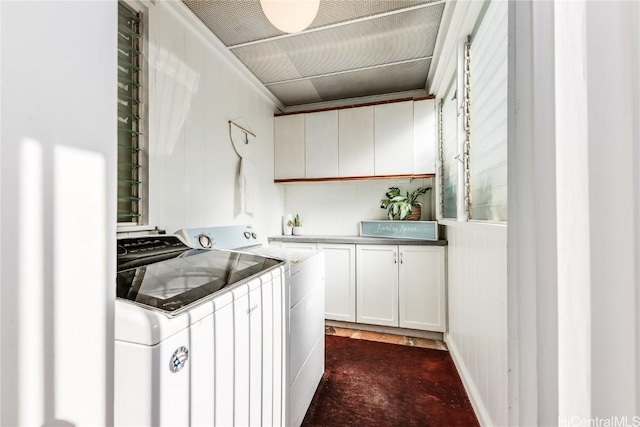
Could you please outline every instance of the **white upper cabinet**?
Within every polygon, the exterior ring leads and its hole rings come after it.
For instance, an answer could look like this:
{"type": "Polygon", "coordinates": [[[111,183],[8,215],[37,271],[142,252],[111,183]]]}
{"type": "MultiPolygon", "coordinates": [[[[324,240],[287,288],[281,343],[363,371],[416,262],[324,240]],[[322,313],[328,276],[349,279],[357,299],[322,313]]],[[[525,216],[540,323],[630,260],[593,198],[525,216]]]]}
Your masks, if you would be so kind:
{"type": "Polygon", "coordinates": [[[414,135],[413,122],[414,118],[413,101],[407,101],[379,105],[375,106],[375,176],[394,175],[410,175],[414,173],[414,135]]]}
{"type": "Polygon", "coordinates": [[[414,101],[414,174],[435,174],[435,161],[436,121],[435,100],[433,99],[414,101]]]}
{"type": "Polygon", "coordinates": [[[305,178],[305,114],[292,115],[275,117],[274,126],[275,179],[286,179],[305,178]]]}
{"type": "Polygon", "coordinates": [[[306,178],[321,178],[334,177],[338,176],[338,110],[304,114],[305,124],[306,174],[306,178]]]}
{"type": "Polygon", "coordinates": [[[376,105],[281,116],[275,117],[275,180],[301,180],[308,179],[394,176],[399,175],[405,176],[435,174],[436,128],[435,99],[394,102],[376,105]]]}
{"type": "Polygon", "coordinates": [[[339,177],[374,176],[374,106],[366,106],[339,110],[339,177]]]}

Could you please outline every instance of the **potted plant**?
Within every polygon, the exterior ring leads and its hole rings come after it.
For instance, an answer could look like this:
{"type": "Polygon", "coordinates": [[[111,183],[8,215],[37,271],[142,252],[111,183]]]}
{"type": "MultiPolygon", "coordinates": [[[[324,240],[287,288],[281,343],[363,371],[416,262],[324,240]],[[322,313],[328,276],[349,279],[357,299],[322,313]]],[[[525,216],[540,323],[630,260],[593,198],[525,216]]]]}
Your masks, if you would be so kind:
{"type": "Polygon", "coordinates": [[[293,235],[302,235],[303,233],[303,229],[301,221],[301,220],[298,213],[296,215],[293,220],[293,235]]]}
{"type": "Polygon", "coordinates": [[[291,214],[286,214],[286,215],[283,219],[283,234],[286,235],[292,235],[293,225],[293,218],[291,214]]]}
{"type": "Polygon", "coordinates": [[[402,220],[420,220],[421,212],[422,203],[417,200],[418,196],[425,194],[431,187],[421,187],[412,192],[407,191],[406,195],[402,195],[398,187],[390,187],[385,194],[386,198],[381,200],[381,204],[380,207],[388,210],[388,219],[393,220],[395,216],[402,220]]]}

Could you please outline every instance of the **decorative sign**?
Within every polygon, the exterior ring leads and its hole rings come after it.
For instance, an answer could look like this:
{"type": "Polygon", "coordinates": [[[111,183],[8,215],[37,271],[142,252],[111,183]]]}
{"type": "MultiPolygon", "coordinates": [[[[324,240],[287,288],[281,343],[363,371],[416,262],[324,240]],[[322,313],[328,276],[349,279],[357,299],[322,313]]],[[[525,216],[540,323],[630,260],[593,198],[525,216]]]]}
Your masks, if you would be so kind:
{"type": "Polygon", "coordinates": [[[360,221],[360,235],[370,237],[400,238],[411,239],[434,240],[438,240],[438,225],[436,221],[409,221],[405,220],[401,221],[383,220],[378,221],[360,221]]]}

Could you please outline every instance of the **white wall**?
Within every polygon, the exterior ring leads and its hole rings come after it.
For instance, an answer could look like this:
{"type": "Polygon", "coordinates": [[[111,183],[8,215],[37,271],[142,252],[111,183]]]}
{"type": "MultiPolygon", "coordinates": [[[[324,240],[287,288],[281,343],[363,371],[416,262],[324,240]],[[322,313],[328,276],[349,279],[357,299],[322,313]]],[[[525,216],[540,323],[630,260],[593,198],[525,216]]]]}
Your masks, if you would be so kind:
{"type": "Polygon", "coordinates": [[[116,50],[117,2],[17,2],[0,2],[0,49],[2,53],[0,72],[1,173],[0,274],[0,425],[111,425],[113,421],[113,310],[115,274],[116,172],[116,50]]]}
{"type": "MultiPolygon", "coordinates": [[[[457,368],[481,425],[509,426],[509,401],[510,387],[509,378],[507,280],[507,224],[477,221],[465,222],[466,214],[464,207],[464,195],[459,191],[457,204],[460,221],[442,220],[448,242],[447,274],[448,330],[445,339],[457,368]]],[[[481,18],[484,2],[463,2],[452,3],[447,10],[451,15],[450,26],[443,29],[446,35],[431,89],[439,99],[444,98],[455,72],[459,76],[463,73],[464,43],[477,25],[477,20],[481,18]]],[[[462,116],[458,117],[458,133],[459,149],[464,136],[462,116]]],[[[459,168],[458,177],[462,183],[463,167],[457,162],[459,168]]],[[[458,78],[458,91],[462,91],[461,78],[458,78]]],[[[459,96],[458,103],[463,102],[459,96]]]]}
{"type": "Polygon", "coordinates": [[[510,110],[511,114],[509,173],[510,218],[509,231],[509,311],[510,425],[606,425],[631,425],[640,412],[640,277],[637,266],[640,258],[640,174],[639,91],[640,5],[636,2],[615,1],[605,2],[578,1],[574,2],[510,2],[512,50],[510,54],[510,110]]]}
{"type": "Polygon", "coordinates": [[[220,44],[182,2],[161,2],[145,3],[148,8],[150,40],[150,81],[149,180],[150,184],[149,207],[149,223],[171,233],[181,228],[188,227],[251,223],[265,236],[280,233],[284,202],[283,189],[273,184],[273,118],[275,104],[245,76],[220,52],[220,44]],[[256,134],[258,138],[250,138],[249,144],[239,148],[257,169],[258,197],[259,208],[253,215],[241,213],[238,188],[239,158],[234,151],[229,134],[228,120],[239,120],[256,134]]]}
{"type": "Polygon", "coordinates": [[[508,413],[507,396],[508,392],[507,365],[507,226],[478,222],[468,222],[442,221],[446,226],[448,245],[448,332],[445,338],[481,425],[507,426],[508,413]]]}
{"type": "MultiPolygon", "coordinates": [[[[397,186],[403,194],[407,191],[412,191],[422,186],[432,187],[432,178],[408,180],[385,179],[360,181],[345,181],[285,184],[285,212],[294,215],[299,214],[303,225],[305,234],[324,235],[359,235],[359,224],[361,220],[370,220],[387,219],[387,209],[380,209],[380,203],[389,187],[397,186]]],[[[432,207],[433,189],[419,198],[423,201],[422,220],[428,220],[433,219],[432,207]]],[[[277,234],[282,234],[280,229],[277,234]]]]}

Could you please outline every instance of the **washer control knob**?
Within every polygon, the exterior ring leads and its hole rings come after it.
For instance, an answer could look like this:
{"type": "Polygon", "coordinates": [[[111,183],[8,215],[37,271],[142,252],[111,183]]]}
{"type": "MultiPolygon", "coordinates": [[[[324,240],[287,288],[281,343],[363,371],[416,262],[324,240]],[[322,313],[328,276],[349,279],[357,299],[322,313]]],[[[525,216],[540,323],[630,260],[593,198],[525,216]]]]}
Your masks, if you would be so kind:
{"type": "Polygon", "coordinates": [[[244,236],[247,240],[248,239],[251,237],[251,233],[247,231],[244,232],[244,236]]]}
{"type": "Polygon", "coordinates": [[[253,233],[252,231],[251,236],[253,239],[257,239],[257,235],[254,231],[253,233]]]}
{"type": "Polygon", "coordinates": [[[212,247],[212,242],[209,236],[202,234],[201,234],[197,236],[198,242],[202,248],[207,248],[207,249],[212,247]]]}

